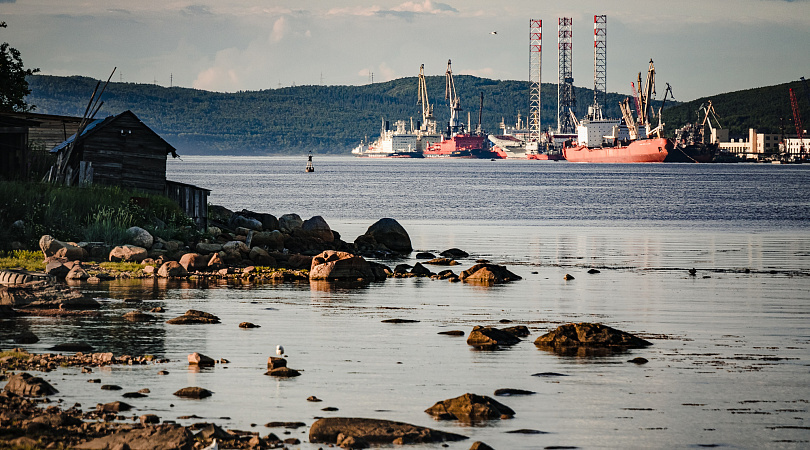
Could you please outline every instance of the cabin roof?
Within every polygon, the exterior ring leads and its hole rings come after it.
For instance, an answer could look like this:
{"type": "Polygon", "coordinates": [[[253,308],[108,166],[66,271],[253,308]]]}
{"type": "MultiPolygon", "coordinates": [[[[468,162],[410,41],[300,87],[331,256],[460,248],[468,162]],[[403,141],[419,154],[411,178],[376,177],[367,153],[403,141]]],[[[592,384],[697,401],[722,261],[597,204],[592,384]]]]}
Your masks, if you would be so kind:
{"type": "MultiPolygon", "coordinates": [[[[127,110],[115,116],[109,116],[103,119],[97,119],[89,123],[82,132],[79,139],[86,139],[97,131],[109,125],[118,118],[126,115],[130,115],[142,125],[147,130],[152,133],[166,144],[167,148],[170,149],[167,153],[175,154],[176,150],[172,145],[167,142],[139,119],[136,115],[129,110],[127,110]]],[[[76,138],[76,132],[68,138],[49,151],[52,153],[56,153],[68,147],[76,138]]]]}

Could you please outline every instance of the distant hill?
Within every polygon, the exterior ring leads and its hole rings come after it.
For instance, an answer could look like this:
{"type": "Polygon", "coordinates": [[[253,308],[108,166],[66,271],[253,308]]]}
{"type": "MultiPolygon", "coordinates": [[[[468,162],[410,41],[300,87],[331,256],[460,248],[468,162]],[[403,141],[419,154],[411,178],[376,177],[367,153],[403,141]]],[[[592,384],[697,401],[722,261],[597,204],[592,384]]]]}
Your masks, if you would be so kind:
{"type": "Polygon", "coordinates": [[[793,89],[796,96],[804,123],[804,129],[810,128],[810,100],[800,80],[788,83],[721,94],[679,104],[665,110],[664,117],[667,131],[671,134],[673,130],[688,122],[694,122],[698,120],[697,110],[704,104],[711,100],[723,128],[729,129],[730,138],[747,138],[749,128],[754,128],[761,132],[770,133],[780,133],[780,118],[784,119],[785,134],[796,135],[788,89],[793,89]]]}
{"type": "MultiPolygon", "coordinates": [[[[179,87],[167,88],[150,84],[110,83],[103,97],[104,104],[97,118],[131,110],[183,154],[293,154],[311,150],[318,153],[347,153],[366,137],[373,139],[378,136],[382,120],[419,120],[421,113],[417,104],[417,77],[412,77],[361,86],[303,86],[233,93],[218,93],[179,87]]],[[[465,116],[470,112],[473,127],[477,122],[480,92],[484,92],[483,124],[486,131],[497,134],[502,117],[509,126],[515,123],[518,110],[524,119],[528,112],[529,83],[520,81],[499,81],[463,75],[454,77],[465,116]]],[[[37,106],[36,113],[81,116],[98,80],[85,77],[37,76],[28,78],[32,92],[27,101],[37,106]]],[[[449,120],[449,109],[444,98],[444,76],[427,77],[428,95],[440,124],[449,120]]],[[[542,128],[556,128],[557,84],[542,84],[542,128]]],[[[593,97],[591,89],[575,88],[578,100],[577,117],[584,115],[593,97]]],[[[608,94],[606,112],[609,116],[620,117],[618,103],[625,95],[608,94]]]]}
{"type": "MultiPolygon", "coordinates": [[[[110,83],[103,97],[104,104],[98,118],[131,110],[183,154],[295,154],[311,150],[317,153],[347,153],[364,138],[377,138],[383,118],[389,121],[419,119],[420,110],[417,104],[417,77],[408,77],[387,82],[358,86],[303,86],[232,93],[218,93],[179,87],[167,88],[150,84],[110,83]]],[[[783,117],[787,134],[795,133],[787,88],[793,88],[798,98],[803,117],[810,124],[810,104],[800,81],[785,84],[715,95],[684,103],[668,102],[664,117],[668,134],[686,123],[698,120],[695,110],[711,99],[723,126],[730,130],[731,137],[746,137],[748,127],[771,133],[779,133],[779,118],[783,117]]],[[[470,113],[473,127],[477,121],[480,92],[484,93],[483,124],[486,131],[498,134],[501,118],[513,126],[519,110],[524,120],[528,112],[529,84],[523,81],[502,81],[462,75],[454,77],[464,111],[470,113]]],[[[82,115],[97,81],[86,77],[37,76],[28,78],[32,92],[26,100],[37,106],[36,112],[63,115],[82,115]]],[[[427,77],[428,93],[439,123],[446,123],[449,117],[449,109],[444,98],[444,76],[427,77]]],[[[542,84],[542,128],[556,128],[557,84],[542,84]]],[[[576,115],[582,118],[593,98],[591,89],[575,88],[578,104],[576,115]]],[[[621,117],[618,104],[626,95],[612,93],[607,96],[605,112],[608,117],[621,117]]]]}

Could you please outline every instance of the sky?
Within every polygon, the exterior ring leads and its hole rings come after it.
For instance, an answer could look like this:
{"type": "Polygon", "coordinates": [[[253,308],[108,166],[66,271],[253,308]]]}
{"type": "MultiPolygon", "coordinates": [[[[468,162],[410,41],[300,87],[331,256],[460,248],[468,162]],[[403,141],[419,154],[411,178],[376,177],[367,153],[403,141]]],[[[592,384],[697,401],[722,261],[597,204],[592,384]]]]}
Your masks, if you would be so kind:
{"type": "Polygon", "coordinates": [[[573,72],[575,85],[593,88],[593,15],[607,14],[607,91],[630,94],[630,84],[654,59],[659,86],[670,82],[676,100],[687,101],[715,94],[772,85],[810,77],[810,0],[595,0],[556,2],[541,0],[335,0],[331,1],[297,0],[0,0],[0,19],[9,25],[0,31],[0,39],[21,51],[26,68],[38,68],[46,75],[81,75],[105,80],[116,66],[114,81],[178,86],[221,92],[270,89],[296,85],[360,85],[418,75],[421,63],[427,75],[444,75],[449,59],[454,73],[506,80],[527,80],[529,76],[529,19],[543,19],[542,82],[557,83],[557,23],[560,16],[573,18],[573,72]]]}

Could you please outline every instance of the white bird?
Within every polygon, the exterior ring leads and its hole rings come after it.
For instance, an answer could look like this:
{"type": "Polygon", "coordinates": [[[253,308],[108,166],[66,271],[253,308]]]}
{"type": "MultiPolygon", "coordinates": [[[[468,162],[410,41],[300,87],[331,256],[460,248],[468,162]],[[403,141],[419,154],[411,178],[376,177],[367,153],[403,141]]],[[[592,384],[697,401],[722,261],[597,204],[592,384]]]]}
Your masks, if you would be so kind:
{"type": "Polygon", "coordinates": [[[282,355],[284,353],[284,349],[282,345],[277,345],[276,350],[277,355],[282,355]]]}
{"type": "Polygon", "coordinates": [[[219,450],[218,444],[216,439],[213,439],[212,444],[208,446],[203,448],[202,450],[219,450]]]}
{"type": "Polygon", "coordinates": [[[497,31],[493,31],[489,33],[492,35],[497,35],[497,31]]]}

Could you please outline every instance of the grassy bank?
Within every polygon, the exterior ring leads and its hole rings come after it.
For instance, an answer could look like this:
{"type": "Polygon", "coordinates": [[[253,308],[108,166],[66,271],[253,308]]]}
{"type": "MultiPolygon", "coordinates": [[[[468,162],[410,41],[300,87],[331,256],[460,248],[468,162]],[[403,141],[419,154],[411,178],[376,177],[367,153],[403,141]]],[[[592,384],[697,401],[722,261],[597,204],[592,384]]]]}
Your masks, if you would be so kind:
{"type": "Polygon", "coordinates": [[[193,223],[173,201],[161,195],[150,195],[114,187],[93,186],[89,187],[68,187],[34,182],[12,181],[0,181],[0,250],[9,250],[15,241],[32,250],[38,249],[38,239],[45,234],[49,234],[62,241],[93,241],[119,244],[125,241],[125,230],[132,226],[139,226],[146,229],[155,236],[165,239],[176,239],[187,240],[194,231],[193,223]]]}

